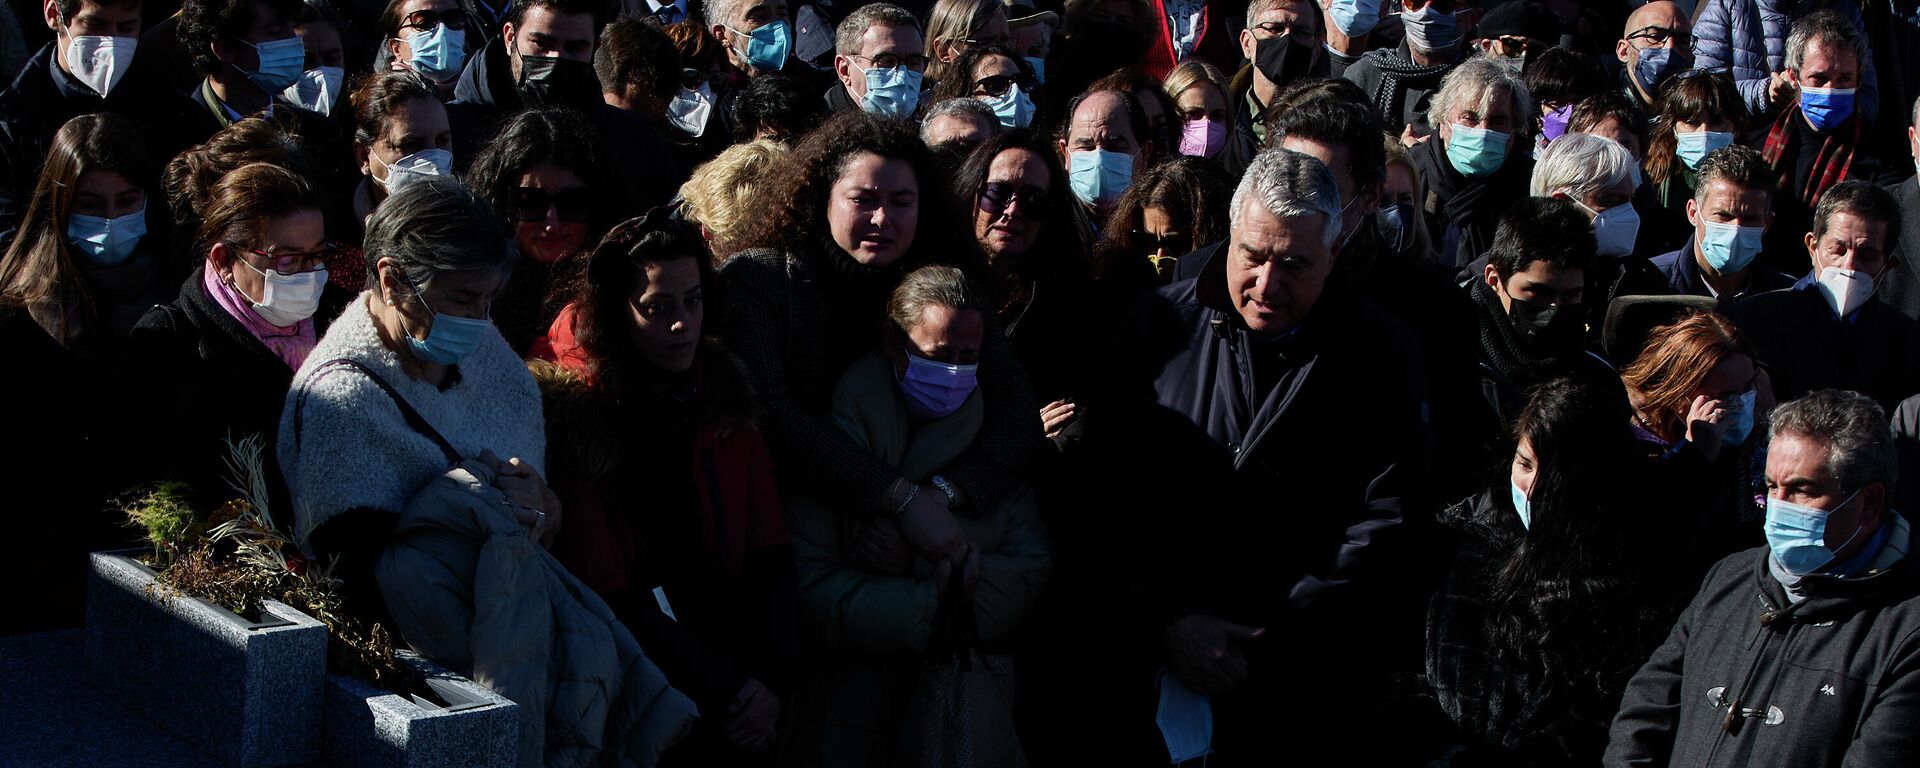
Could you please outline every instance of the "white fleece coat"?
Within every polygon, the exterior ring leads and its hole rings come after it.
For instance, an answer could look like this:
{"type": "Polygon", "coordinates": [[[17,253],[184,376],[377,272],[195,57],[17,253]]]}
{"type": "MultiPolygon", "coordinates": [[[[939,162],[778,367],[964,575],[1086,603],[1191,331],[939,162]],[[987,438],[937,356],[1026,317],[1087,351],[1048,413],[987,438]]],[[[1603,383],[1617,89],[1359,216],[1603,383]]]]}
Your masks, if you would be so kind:
{"type": "Polygon", "coordinates": [[[545,434],[540,393],[525,365],[495,330],[459,365],[451,386],[443,390],[403,373],[397,354],[381,342],[363,292],[334,323],[294,377],[281,420],[277,455],[293,500],[297,541],[305,550],[310,533],[335,514],[361,507],[400,512],[417,492],[448,469],[447,460],[433,441],[410,427],[388,395],[358,371],[338,367],[313,380],[309,373],[332,360],[347,357],[378,373],[466,458],[475,458],[490,449],[503,461],[516,456],[544,475],[545,434]],[[294,428],[298,408],[300,429],[294,428]]]}

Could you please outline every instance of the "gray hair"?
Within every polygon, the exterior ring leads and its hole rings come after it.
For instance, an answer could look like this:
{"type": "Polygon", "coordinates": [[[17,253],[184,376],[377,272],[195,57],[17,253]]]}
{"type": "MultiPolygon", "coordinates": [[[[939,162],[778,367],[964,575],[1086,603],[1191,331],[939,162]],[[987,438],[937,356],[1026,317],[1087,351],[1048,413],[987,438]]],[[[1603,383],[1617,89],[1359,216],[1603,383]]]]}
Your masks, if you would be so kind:
{"type": "MultiPolygon", "coordinates": [[[[1305,4],[1308,0],[1250,0],[1247,9],[1246,29],[1252,30],[1258,15],[1262,12],[1276,7],[1305,4]]],[[[1317,31],[1321,22],[1321,14],[1317,3],[1312,3],[1312,8],[1310,12],[1300,15],[1303,20],[1311,19],[1317,31]]]]}
{"type": "Polygon", "coordinates": [[[996,132],[1001,127],[998,118],[989,106],[980,100],[972,97],[957,97],[936,102],[925,110],[920,122],[920,135],[923,142],[929,142],[929,129],[935,120],[942,117],[964,117],[985,122],[991,127],[989,131],[996,132]]]}
{"type": "Polygon", "coordinates": [[[933,265],[919,268],[905,276],[890,296],[887,307],[889,320],[904,333],[919,325],[926,309],[931,306],[945,306],[958,312],[967,310],[982,311],[975,292],[962,270],[949,266],[933,265]]]}
{"type": "Polygon", "coordinates": [[[1450,119],[1454,111],[1471,103],[1483,114],[1490,109],[1496,94],[1504,88],[1511,102],[1514,131],[1520,131],[1532,118],[1532,101],[1529,90],[1521,79],[1507,71],[1502,65],[1485,57],[1473,56],[1462,62],[1446,75],[1430,102],[1428,115],[1434,126],[1450,119]]]}
{"type": "Polygon", "coordinates": [[[1825,469],[1839,479],[1843,489],[1853,491],[1873,482],[1882,482],[1891,489],[1897,479],[1898,461],[1888,419],[1880,405],[1865,395],[1848,390],[1826,389],[1813,392],[1799,399],[1777,406],[1770,414],[1769,440],[1776,440],[1785,435],[1794,435],[1824,444],[1827,450],[1825,469]]]}
{"type": "Polygon", "coordinates": [[[378,261],[390,258],[414,288],[423,291],[440,275],[451,272],[481,271],[510,268],[515,256],[499,218],[484,200],[455,178],[434,176],[410,182],[384,201],[367,220],[364,253],[369,286],[379,286],[378,261]]]}
{"type": "Polygon", "coordinates": [[[1343,230],[1342,205],[1336,182],[1330,170],[1318,160],[1308,155],[1276,147],[1260,152],[1241,179],[1231,200],[1230,225],[1237,229],[1243,207],[1250,197],[1256,199],[1275,217],[1283,219],[1318,214],[1323,216],[1322,245],[1331,248],[1343,230]]]}
{"type": "Polygon", "coordinates": [[[1583,201],[1591,195],[1627,183],[1637,186],[1638,166],[1632,154],[1616,141],[1603,137],[1581,133],[1568,133],[1551,142],[1538,156],[1531,179],[1529,195],[1537,197],[1549,197],[1556,191],[1565,191],[1572,199],[1583,201]]]}
{"type": "Polygon", "coordinates": [[[861,39],[869,28],[876,25],[896,27],[910,27],[924,36],[924,30],[917,17],[902,7],[888,3],[872,3],[858,8],[841,21],[835,31],[835,53],[848,56],[859,54],[861,49],[861,39]]]}
{"type": "Polygon", "coordinates": [[[1826,9],[1810,14],[1794,23],[1786,44],[1786,68],[1798,71],[1804,62],[1805,52],[1811,43],[1818,41],[1829,50],[1851,50],[1856,57],[1856,64],[1863,79],[1870,59],[1867,43],[1863,31],[1856,28],[1852,22],[1838,12],[1831,9],[1826,9]]]}
{"type": "MultiPolygon", "coordinates": [[[[721,25],[731,28],[735,27],[734,21],[732,17],[738,9],[747,0],[711,0],[704,5],[704,14],[709,31],[713,25],[721,25]]],[[[727,47],[723,37],[720,41],[723,48],[727,47]]]]}

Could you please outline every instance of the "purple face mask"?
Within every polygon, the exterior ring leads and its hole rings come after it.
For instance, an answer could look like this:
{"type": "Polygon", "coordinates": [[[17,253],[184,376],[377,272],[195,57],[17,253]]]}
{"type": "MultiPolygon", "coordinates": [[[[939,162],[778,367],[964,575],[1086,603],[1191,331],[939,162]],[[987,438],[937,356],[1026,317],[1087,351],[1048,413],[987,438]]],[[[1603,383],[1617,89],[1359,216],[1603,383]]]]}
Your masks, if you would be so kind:
{"type": "Polygon", "coordinates": [[[976,386],[976,365],[948,365],[909,354],[907,370],[900,383],[909,413],[918,420],[931,420],[943,418],[957,411],[973,392],[976,386]]]}
{"type": "Polygon", "coordinates": [[[1208,118],[1200,118],[1184,122],[1179,151],[1181,155],[1209,158],[1216,156],[1224,148],[1226,137],[1226,125],[1208,118]]]}
{"type": "Polygon", "coordinates": [[[1542,132],[1547,141],[1552,141],[1567,133],[1571,112],[1573,105],[1568,104],[1555,111],[1544,113],[1542,117],[1542,132]]]}

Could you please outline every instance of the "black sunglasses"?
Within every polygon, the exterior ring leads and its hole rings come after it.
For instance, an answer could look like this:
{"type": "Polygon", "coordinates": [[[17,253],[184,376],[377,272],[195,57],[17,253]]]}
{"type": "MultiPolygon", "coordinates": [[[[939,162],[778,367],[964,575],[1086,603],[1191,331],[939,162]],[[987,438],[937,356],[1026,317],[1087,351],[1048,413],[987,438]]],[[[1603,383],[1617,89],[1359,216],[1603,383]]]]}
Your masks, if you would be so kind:
{"type": "Polygon", "coordinates": [[[554,211],[562,222],[583,222],[589,220],[592,210],[592,191],[584,188],[568,189],[553,194],[539,188],[524,187],[517,189],[514,204],[514,216],[517,221],[532,222],[545,220],[549,211],[554,211]]]}
{"type": "Polygon", "coordinates": [[[1148,254],[1163,250],[1171,254],[1184,254],[1190,252],[1192,240],[1190,235],[1175,233],[1158,234],[1134,228],[1130,233],[1130,243],[1137,253],[1148,254]]]}
{"type": "Polygon", "coordinates": [[[1030,209],[1044,209],[1050,198],[1048,192],[1031,185],[1016,185],[1003,182],[990,182],[983,185],[979,194],[978,206],[983,211],[996,215],[1006,212],[1016,201],[1023,205],[1023,214],[1031,218],[1035,212],[1030,209]]]}
{"type": "Polygon", "coordinates": [[[423,30],[430,30],[438,25],[445,25],[448,30],[455,31],[463,31],[468,20],[463,12],[456,9],[443,12],[428,10],[416,11],[406,16],[400,25],[400,29],[413,28],[423,30]]]}
{"type": "Polygon", "coordinates": [[[998,75],[982,78],[974,83],[975,95],[985,95],[998,97],[1007,93],[1010,87],[1018,86],[1023,91],[1031,92],[1036,86],[1033,76],[1023,74],[1016,75],[998,75]]]}

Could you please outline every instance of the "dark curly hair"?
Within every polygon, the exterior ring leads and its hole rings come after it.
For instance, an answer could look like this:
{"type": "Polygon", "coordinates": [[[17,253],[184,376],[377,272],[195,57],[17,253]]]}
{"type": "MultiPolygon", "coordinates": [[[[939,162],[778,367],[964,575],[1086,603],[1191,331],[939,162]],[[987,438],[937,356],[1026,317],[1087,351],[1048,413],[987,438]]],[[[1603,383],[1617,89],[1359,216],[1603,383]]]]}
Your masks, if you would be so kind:
{"type": "Polygon", "coordinates": [[[746,221],[736,242],[747,248],[768,247],[795,253],[812,253],[831,239],[826,220],[826,205],[832,188],[850,162],[863,153],[908,163],[919,185],[917,227],[911,249],[900,265],[904,268],[931,262],[976,266],[976,249],[955,247],[973,240],[957,237],[953,209],[941,180],[944,174],[909,122],[874,117],[856,109],[831,117],[768,171],[767,180],[750,200],[750,207],[759,214],[746,221]]]}
{"type": "Polygon", "coordinates": [[[1114,269],[1113,264],[1122,259],[1144,259],[1131,250],[1131,231],[1142,224],[1143,211],[1150,207],[1167,211],[1191,237],[1191,246],[1195,249],[1226,240],[1230,232],[1229,212],[1234,182],[1216,162],[1200,157],[1179,156],[1153,166],[1135,178],[1126,193],[1120,198],[1105,224],[1104,245],[1099,258],[1103,273],[1114,269]]]}
{"type": "Polygon", "coordinates": [[[304,11],[304,5],[298,0],[186,0],[180,9],[176,23],[176,36],[182,48],[190,58],[195,70],[203,75],[212,74],[226,64],[213,54],[212,45],[219,40],[239,45],[246,29],[253,24],[262,5],[292,26],[304,11]]]}
{"type": "Polygon", "coordinates": [[[598,139],[594,129],[580,113],[571,109],[549,107],[524,110],[510,118],[495,137],[477,157],[463,179],[498,212],[505,216],[514,210],[521,175],[537,165],[555,165],[573,172],[591,189],[596,203],[589,222],[589,238],[596,237],[607,228],[618,211],[624,210],[623,185],[612,183],[597,152],[598,139]]]}
{"type": "Polygon", "coordinates": [[[790,143],[813,131],[826,117],[825,105],[819,94],[810,88],[808,82],[789,74],[767,73],[752,78],[734,106],[735,125],[734,138],[736,142],[752,141],[760,127],[776,128],[790,143]]]}
{"type": "MultiPolygon", "coordinates": [[[[684,258],[696,263],[705,302],[704,315],[715,323],[719,320],[712,294],[718,286],[705,246],[696,229],[679,218],[669,207],[662,207],[616,225],[596,244],[571,300],[574,334],[589,357],[590,378],[596,388],[615,394],[630,406],[651,398],[645,396],[669,375],[646,362],[630,340],[629,330],[633,323],[630,299],[645,283],[645,265],[684,258]]],[[[748,380],[710,334],[703,334],[695,361],[702,370],[700,413],[689,414],[699,423],[728,431],[751,428],[756,412],[748,380]]]]}

